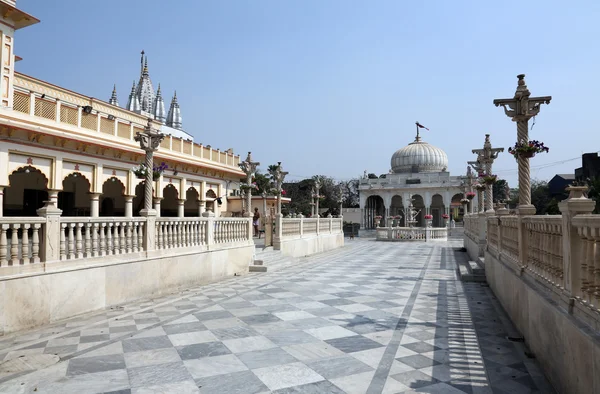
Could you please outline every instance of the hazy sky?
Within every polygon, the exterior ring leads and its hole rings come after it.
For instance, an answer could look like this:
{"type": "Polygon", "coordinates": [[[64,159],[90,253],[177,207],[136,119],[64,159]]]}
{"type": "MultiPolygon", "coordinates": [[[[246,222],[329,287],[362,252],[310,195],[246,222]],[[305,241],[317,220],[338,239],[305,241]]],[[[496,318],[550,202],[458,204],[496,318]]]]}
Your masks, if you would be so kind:
{"type": "MultiPolygon", "coordinates": [[[[186,130],[199,142],[245,155],[250,149],[263,168],[280,160],[293,180],[319,173],[343,180],[361,175],[365,170],[379,174],[389,171],[391,154],[414,140],[416,120],[432,130],[424,135],[426,141],[446,150],[452,175],[464,175],[467,161],[475,158],[470,149],[482,147],[485,133],[490,133],[493,145],[508,148],[516,141],[516,125],[491,103],[494,98],[513,97],[519,72],[524,74],[533,96],[553,95],[551,104],[543,108],[529,137],[544,141],[551,151],[532,159],[532,176],[547,180],[557,173],[570,173],[581,164],[580,153],[599,151],[600,61],[600,4],[597,0],[559,1],[473,1],[231,0],[140,0],[85,2],[78,0],[18,0],[18,7],[41,19],[41,23],[17,32],[15,50],[24,60],[16,64],[19,71],[87,95],[107,100],[116,82],[120,105],[124,106],[133,81],[139,78],[140,50],[145,49],[154,86],[161,84],[167,106],[176,89],[186,130]]],[[[516,186],[516,161],[506,152],[494,164],[495,172],[516,186]]]]}

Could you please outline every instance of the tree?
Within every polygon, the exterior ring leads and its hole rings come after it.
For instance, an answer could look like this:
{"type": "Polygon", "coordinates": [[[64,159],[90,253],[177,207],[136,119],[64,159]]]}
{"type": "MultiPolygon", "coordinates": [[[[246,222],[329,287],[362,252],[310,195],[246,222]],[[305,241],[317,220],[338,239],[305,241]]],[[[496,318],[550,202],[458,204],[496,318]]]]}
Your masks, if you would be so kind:
{"type": "Polygon", "coordinates": [[[509,192],[508,183],[503,179],[498,179],[493,185],[492,190],[493,188],[493,202],[496,203],[509,200],[509,192]]]}
{"type": "Polygon", "coordinates": [[[548,213],[548,208],[552,199],[549,190],[548,183],[545,181],[535,180],[531,180],[531,202],[536,208],[536,212],[539,216],[548,213]]]}
{"type": "Polygon", "coordinates": [[[339,185],[342,191],[343,206],[347,208],[359,208],[360,204],[358,187],[359,189],[359,179],[352,179],[348,181],[340,181],[339,185]]]}
{"type": "Polygon", "coordinates": [[[378,179],[378,176],[377,175],[373,173],[369,173],[368,175],[368,179],[378,179]]]}
{"type": "Polygon", "coordinates": [[[252,195],[260,195],[264,192],[270,193],[273,187],[270,177],[257,171],[254,177],[254,181],[257,185],[257,189],[252,189],[252,195]]]}

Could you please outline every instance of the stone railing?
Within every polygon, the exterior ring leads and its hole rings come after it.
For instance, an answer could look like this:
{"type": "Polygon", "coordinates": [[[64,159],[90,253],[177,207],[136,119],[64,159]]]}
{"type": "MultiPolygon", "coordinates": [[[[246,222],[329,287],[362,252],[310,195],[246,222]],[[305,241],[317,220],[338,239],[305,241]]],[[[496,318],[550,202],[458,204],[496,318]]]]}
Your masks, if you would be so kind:
{"type": "MultiPolygon", "coordinates": [[[[201,247],[204,251],[218,248],[252,244],[251,218],[220,218],[208,217],[204,218],[108,217],[93,218],[89,217],[60,217],[60,211],[50,209],[44,217],[0,217],[0,276],[4,276],[46,270],[49,266],[41,263],[69,262],[78,260],[101,259],[105,256],[122,256],[126,258],[152,257],[155,252],[161,251],[160,255],[164,254],[164,250],[201,247]]],[[[69,268],[66,264],[59,268],[69,268]]]]}
{"type": "MultiPolygon", "coordinates": [[[[581,306],[593,312],[600,324],[600,215],[584,214],[575,216],[572,220],[572,225],[577,231],[578,236],[571,240],[571,253],[579,260],[579,264],[576,264],[576,268],[571,270],[571,292],[581,306]]],[[[560,252],[563,252],[561,247],[560,252]]]]}
{"type": "Polygon", "coordinates": [[[479,238],[479,220],[478,215],[474,214],[469,214],[463,216],[464,224],[464,235],[469,238],[477,242],[479,238]]]}
{"type": "Polygon", "coordinates": [[[5,267],[11,265],[24,265],[40,262],[40,232],[46,220],[45,218],[37,217],[22,218],[10,217],[0,217],[0,267],[5,267]]]}
{"type": "Polygon", "coordinates": [[[338,217],[316,218],[305,218],[301,216],[294,218],[285,218],[281,216],[276,216],[273,244],[274,249],[280,250],[282,254],[296,257],[307,256],[313,254],[322,252],[343,246],[344,242],[344,235],[342,227],[343,223],[343,218],[338,217]]]}
{"type": "Polygon", "coordinates": [[[60,217],[59,255],[61,260],[70,260],[94,257],[117,255],[140,252],[144,250],[144,230],[145,218],[139,218],[105,217],[99,218],[73,217],[60,217]]]}
{"type": "Polygon", "coordinates": [[[376,229],[376,239],[379,241],[424,241],[426,242],[436,240],[447,240],[448,234],[448,230],[445,226],[441,228],[431,227],[424,228],[420,227],[411,228],[407,227],[380,227],[376,229]]]}
{"type": "Polygon", "coordinates": [[[302,238],[309,235],[313,236],[321,234],[333,234],[342,233],[343,218],[285,218],[281,217],[276,223],[276,229],[281,227],[281,231],[278,236],[283,239],[298,238],[302,238]]]}

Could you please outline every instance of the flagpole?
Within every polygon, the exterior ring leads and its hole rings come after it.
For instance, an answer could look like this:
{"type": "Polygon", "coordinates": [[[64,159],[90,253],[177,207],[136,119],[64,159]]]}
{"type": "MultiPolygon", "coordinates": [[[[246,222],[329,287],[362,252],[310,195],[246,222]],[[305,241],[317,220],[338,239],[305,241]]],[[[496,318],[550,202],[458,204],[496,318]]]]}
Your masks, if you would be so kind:
{"type": "Polygon", "coordinates": [[[419,137],[419,124],[420,123],[416,122],[416,126],[417,136],[416,135],[418,141],[419,137]]]}

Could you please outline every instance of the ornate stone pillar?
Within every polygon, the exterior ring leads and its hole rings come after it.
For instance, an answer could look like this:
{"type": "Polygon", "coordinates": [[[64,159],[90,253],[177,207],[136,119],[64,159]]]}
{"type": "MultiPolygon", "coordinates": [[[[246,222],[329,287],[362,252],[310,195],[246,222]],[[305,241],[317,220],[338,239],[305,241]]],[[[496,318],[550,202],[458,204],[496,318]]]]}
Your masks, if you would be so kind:
{"type": "MultiPolygon", "coordinates": [[[[517,143],[528,143],[528,120],[539,113],[542,104],[549,104],[551,100],[552,96],[534,97],[530,97],[530,92],[524,80],[525,74],[521,74],[517,76],[518,80],[518,85],[514,97],[510,99],[495,99],[493,102],[496,107],[502,106],[507,116],[517,123],[517,143]]],[[[530,172],[529,157],[519,156],[518,161],[519,202],[518,211],[520,215],[531,215],[535,214],[535,208],[531,203],[531,191],[530,172]]]]}
{"type": "MultiPolygon", "coordinates": [[[[138,132],[134,138],[140,144],[140,148],[145,151],[145,160],[144,164],[147,170],[144,184],[145,188],[144,199],[144,207],[140,213],[143,216],[148,216],[148,212],[152,210],[152,203],[153,193],[152,189],[153,181],[153,154],[158,148],[164,137],[160,132],[152,127],[152,119],[149,118],[144,132],[138,132]]],[[[150,216],[156,216],[156,213],[150,212],[150,216]]]]}
{"type": "Polygon", "coordinates": [[[273,178],[275,182],[277,197],[277,215],[281,214],[281,205],[282,187],[285,176],[289,173],[282,170],[281,162],[278,162],[277,166],[274,169],[270,170],[270,173],[273,178]]]}
{"type": "MultiPolygon", "coordinates": [[[[486,133],[483,149],[475,149],[471,151],[478,155],[477,161],[485,170],[484,176],[492,176],[492,165],[494,161],[498,156],[499,153],[504,151],[504,148],[492,148],[490,140],[490,135],[486,133]]],[[[485,212],[489,214],[494,214],[493,201],[493,184],[485,183],[485,212]]]]}
{"type": "Polygon", "coordinates": [[[244,161],[240,163],[240,167],[246,175],[246,181],[247,185],[246,194],[246,209],[245,216],[248,217],[252,216],[252,205],[251,201],[252,197],[251,189],[252,185],[252,178],[254,175],[259,164],[261,163],[252,161],[251,152],[248,152],[248,156],[244,161]]]}
{"type": "Polygon", "coordinates": [[[124,196],[125,200],[125,217],[133,217],[133,198],[136,196],[130,195],[126,195],[124,196]]]}
{"type": "Polygon", "coordinates": [[[199,199],[198,202],[198,216],[201,217],[202,217],[205,209],[205,201],[201,199],[199,199]]]}
{"type": "Polygon", "coordinates": [[[99,217],[99,198],[101,194],[102,193],[89,193],[90,199],[90,216],[93,217],[99,217]]]}
{"type": "Polygon", "coordinates": [[[58,205],[58,193],[62,190],[54,189],[48,189],[48,197],[49,201],[51,201],[54,206],[57,207],[58,205]]]}
{"type": "Polygon", "coordinates": [[[3,207],[4,195],[4,191],[5,187],[1,186],[0,187],[0,217],[3,217],[3,207]]]}
{"type": "Polygon", "coordinates": [[[177,209],[178,217],[180,218],[184,217],[184,205],[186,200],[184,199],[178,199],[178,211],[177,209]]]}
{"type": "Polygon", "coordinates": [[[316,217],[320,217],[319,205],[320,199],[320,189],[322,185],[321,180],[319,176],[316,176],[312,179],[314,179],[314,186],[316,191],[316,195],[315,210],[316,217]]]}

